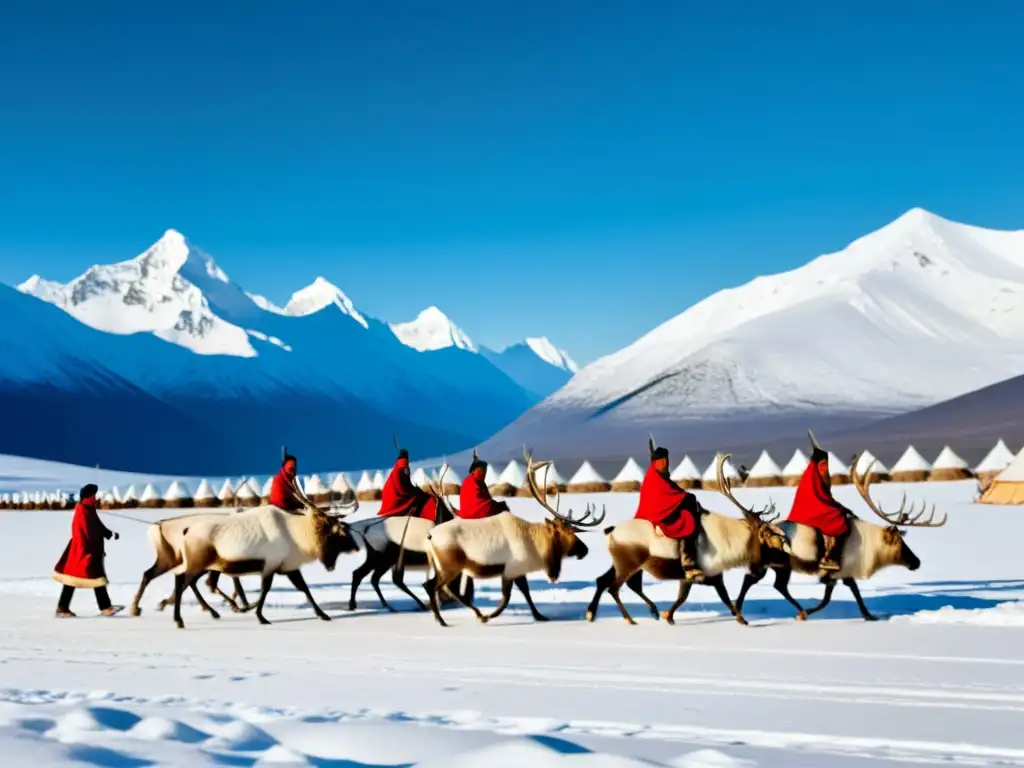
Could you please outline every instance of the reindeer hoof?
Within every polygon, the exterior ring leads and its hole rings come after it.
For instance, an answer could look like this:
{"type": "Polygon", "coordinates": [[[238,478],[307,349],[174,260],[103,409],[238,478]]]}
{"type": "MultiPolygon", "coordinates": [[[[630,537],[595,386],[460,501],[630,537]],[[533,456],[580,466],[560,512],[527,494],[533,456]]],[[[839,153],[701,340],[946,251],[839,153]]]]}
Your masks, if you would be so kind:
{"type": "Polygon", "coordinates": [[[748,626],[748,623],[746,619],[741,615],[737,614],[735,618],[740,625],[744,626],[748,626]]]}
{"type": "Polygon", "coordinates": [[[129,615],[133,617],[137,617],[141,615],[141,610],[137,605],[132,605],[129,611],[129,615]]]}
{"type": "Polygon", "coordinates": [[[534,620],[538,622],[547,622],[551,620],[547,617],[538,613],[533,616],[534,620]]]}
{"type": "Polygon", "coordinates": [[[875,616],[871,614],[864,614],[864,619],[871,622],[878,621],[878,617],[875,616]]]}
{"type": "Polygon", "coordinates": [[[807,613],[803,611],[802,611],[796,615],[795,619],[798,621],[806,621],[808,617],[807,613]]]}
{"type": "Polygon", "coordinates": [[[210,612],[211,619],[218,620],[221,618],[220,614],[216,611],[211,609],[210,612]]]}
{"type": "Polygon", "coordinates": [[[262,616],[258,616],[259,623],[262,625],[269,625],[272,623],[264,617],[262,616]]]}
{"type": "Polygon", "coordinates": [[[627,618],[626,620],[628,624],[632,626],[636,626],[637,622],[631,618],[627,618]]]}
{"type": "Polygon", "coordinates": [[[595,611],[587,610],[585,614],[585,620],[588,622],[594,622],[596,615],[595,611]]]}
{"type": "Polygon", "coordinates": [[[350,601],[346,610],[353,611],[357,609],[357,605],[356,601],[352,600],[354,601],[350,601]]]}
{"type": "Polygon", "coordinates": [[[158,604],[157,609],[157,611],[162,611],[167,607],[167,603],[162,601],[158,604]]]}
{"type": "Polygon", "coordinates": [[[322,620],[323,621],[331,621],[331,618],[325,613],[321,612],[317,614],[318,618],[322,620]]]}
{"type": "Polygon", "coordinates": [[[184,629],[185,627],[183,620],[179,619],[175,621],[175,625],[180,629],[184,629]]]}

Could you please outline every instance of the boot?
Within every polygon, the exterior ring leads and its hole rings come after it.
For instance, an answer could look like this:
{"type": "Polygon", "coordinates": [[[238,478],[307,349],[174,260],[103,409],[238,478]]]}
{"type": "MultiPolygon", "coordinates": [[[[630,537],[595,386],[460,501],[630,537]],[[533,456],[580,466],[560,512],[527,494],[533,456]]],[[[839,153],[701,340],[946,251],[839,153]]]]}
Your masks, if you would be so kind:
{"type": "Polygon", "coordinates": [[[55,618],[73,618],[77,616],[68,609],[58,608],[55,612],[55,618]]]}
{"type": "Polygon", "coordinates": [[[124,610],[124,606],[118,606],[111,606],[102,610],[101,615],[109,617],[115,615],[120,612],[124,610]]]}
{"type": "Polygon", "coordinates": [[[819,563],[819,567],[822,571],[833,572],[840,570],[840,565],[837,560],[833,559],[833,553],[836,547],[837,541],[837,537],[828,536],[823,534],[824,553],[819,563]]]}
{"type": "Polygon", "coordinates": [[[695,534],[682,540],[681,547],[681,561],[684,577],[690,581],[700,581],[704,579],[704,574],[697,561],[697,535],[695,534]]]}

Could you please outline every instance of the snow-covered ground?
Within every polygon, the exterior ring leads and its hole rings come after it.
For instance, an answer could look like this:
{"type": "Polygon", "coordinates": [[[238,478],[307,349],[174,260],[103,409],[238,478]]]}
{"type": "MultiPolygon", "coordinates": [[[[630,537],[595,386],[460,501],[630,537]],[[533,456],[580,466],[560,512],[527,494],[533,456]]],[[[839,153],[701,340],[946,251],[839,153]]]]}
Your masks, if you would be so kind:
{"type": "MultiPolygon", "coordinates": [[[[350,768],[396,766],[621,768],[625,766],[857,766],[878,762],[1024,766],[1024,610],[1015,602],[1024,592],[1018,552],[1024,520],[1020,509],[973,506],[976,485],[969,483],[876,486],[875,497],[893,507],[904,489],[914,499],[928,498],[950,514],[945,529],[910,531],[908,541],[924,563],[916,574],[894,568],[862,586],[866,600],[883,621],[864,623],[841,586],[832,607],[802,624],[767,582],[754,589],[744,610],[752,626],[740,627],[726,614],[710,589],[697,588],[674,628],[648,617],[630,594],[626,599],[640,625],[628,626],[607,598],[594,625],[581,620],[595,577],[610,563],[599,534],[589,535],[590,557],[567,565],[561,584],[532,581],[537,605],[554,621],[535,625],[518,596],[500,620],[480,626],[466,610],[451,611],[447,630],[386,588],[399,613],[382,613],[365,581],[356,612],[348,613],[349,575],[361,556],[344,557],[333,574],[314,564],[304,569],[318,602],[335,620],[321,623],[285,581],[277,583],[268,603],[269,628],[225,610],[217,622],[188,602],[184,632],[154,606],[172,587],[168,576],[150,585],[140,617],[98,618],[91,594],[76,593],[73,621],[51,618],[59,588],[49,575],[68,537],[68,512],[0,512],[0,749],[5,765],[242,766],[288,763],[350,768]]],[[[151,554],[140,521],[174,514],[133,510],[101,515],[122,537],[108,545],[107,565],[114,601],[128,604],[151,554]]],[[[637,497],[631,493],[564,498],[564,505],[608,504],[608,523],[631,516],[637,497]]],[[[770,497],[786,510],[793,489],[738,490],[739,498],[761,504],[770,497]]],[[[811,605],[822,587],[796,576],[794,595],[811,605]]],[[[648,583],[649,594],[664,605],[675,594],[675,586],[648,583]]],[[[848,486],[836,494],[860,513],[869,514],[848,486]]],[[[513,511],[537,518],[537,504],[516,498],[513,511]]],[[[495,584],[477,590],[482,607],[495,604],[495,584]]],[[[701,494],[707,506],[727,513],[727,502],[713,494],[701,494]]],[[[375,513],[375,505],[364,503],[359,516],[375,513]]],[[[739,573],[728,582],[735,596],[739,573]]]]}

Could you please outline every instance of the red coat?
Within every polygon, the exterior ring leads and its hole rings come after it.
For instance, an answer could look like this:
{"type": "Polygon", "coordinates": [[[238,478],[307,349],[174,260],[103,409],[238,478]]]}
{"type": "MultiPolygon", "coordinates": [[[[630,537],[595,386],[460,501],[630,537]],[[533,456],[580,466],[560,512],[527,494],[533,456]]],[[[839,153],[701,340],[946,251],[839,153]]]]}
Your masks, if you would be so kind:
{"type": "Polygon", "coordinates": [[[400,458],[396,462],[382,489],[382,501],[378,516],[386,517],[410,514],[436,522],[436,500],[428,493],[412,484],[409,474],[409,464],[407,459],[400,458]]]}
{"type": "Polygon", "coordinates": [[[462,484],[460,492],[460,507],[458,511],[459,516],[464,519],[482,519],[509,510],[506,502],[498,502],[493,499],[484,479],[470,472],[462,484]]]}
{"type": "Polygon", "coordinates": [[[113,533],[102,524],[96,510],[96,498],[83,500],[75,506],[71,527],[71,539],[54,569],[53,578],[66,586],[85,588],[93,588],[105,586],[108,582],[105,574],[104,561],[104,540],[112,537],[113,533]]]}
{"type": "Polygon", "coordinates": [[[692,512],[683,505],[691,506],[696,499],[687,499],[690,495],[652,465],[648,469],[641,487],[639,504],[635,517],[652,523],[659,527],[665,536],[672,539],[682,539],[691,536],[696,530],[696,521],[692,512]]]}
{"type": "Polygon", "coordinates": [[[826,488],[816,463],[812,461],[806,469],[797,488],[792,508],[787,520],[791,522],[807,525],[819,530],[823,535],[835,537],[846,533],[849,526],[846,509],[833,499],[830,490],[826,488]]]}
{"type": "Polygon", "coordinates": [[[283,510],[290,511],[303,509],[304,505],[299,500],[294,491],[294,483],[298,482],[297,478],[290,477],[283,467],[273,479],[269,499],[269,503],[283,510]]]}

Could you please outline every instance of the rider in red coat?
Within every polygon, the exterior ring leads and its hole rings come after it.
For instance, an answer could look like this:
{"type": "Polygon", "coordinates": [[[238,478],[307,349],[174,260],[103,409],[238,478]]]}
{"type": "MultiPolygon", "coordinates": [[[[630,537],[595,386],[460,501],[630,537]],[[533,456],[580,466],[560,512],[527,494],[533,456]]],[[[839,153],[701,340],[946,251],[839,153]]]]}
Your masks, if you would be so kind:
{"type": "Polygon", "coordinates": [[[297,458],[286,454],[280,470],[273,480],[269,498],[269,503],[285,511],[294,511],[303,509],[304,505],[299,499],[296,493],[295,488],[297,481],[297,458]]]}
{"type": "Polygon", "coordinates": [[[834,550],[840,552],[850,529],[849,518],[852,514],[832,497],[827,453],[818,446],[812,435],[812,456],[797,488],[792,508],[787,521],[806,525],[821,531],[825,550],[818,566],[824,571],[838,571],[841,565],[832,556],[834,550]]]}
{"type": "Polygon", "coordinates": [[[71,539],[54,569],[53,578],[63,585],[56,613],[57,617],[74,617],[70,607],[75,588],[94,588],[98,607],[103,615],[111,616],[122,610],[123,606],[112,606],[106,587],[108,582],[104,565],[104,540],[112,538],[117,539],[118,535],[105,527],[97,514],[97,485],[89,484],[81,489],[72,519],[71,539]]]}
{"type": "Polygon", "coordinates": [[[469,472],[460,489],[460,507],[458,511],[459,516],[464,519],[481,519],[509,511],[508,503],[495,501],[492,497],[486,484],[486,474],[488,463],[475,457],[469,468],[469,472]]]}
{"type": "Polygon", "coordinates": [[[651,441],[651,463],[641,486],[639,504],[635,517],[653,523],[665,537],[681,541],[680,553],[684,573],[689,580],[699,579],[704,575],[697,562],[697,541],[699,533],[700,507],[695,496],[678,486],[669,476],[669,451],[663,447],[655,447],[651,441]]]}
{"type": "Polygon", "coordinates": [[[399,450],[398,457],[382,489],[382,501],[378,516],[386,517],[404,515],[411,515],[436,522],[436,500],[430,494],[414,485],[411,480],[408,451],[404,448],[399,450]]]}

